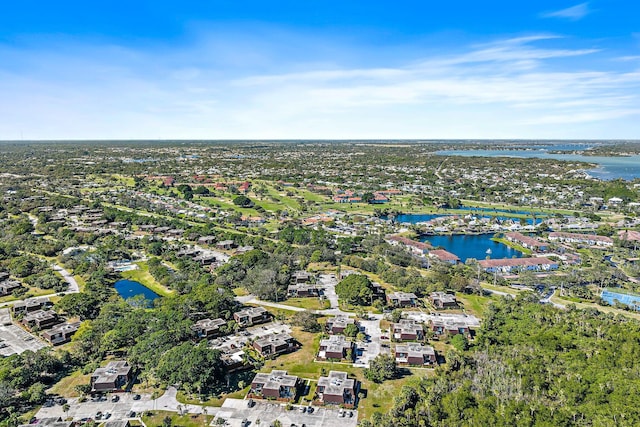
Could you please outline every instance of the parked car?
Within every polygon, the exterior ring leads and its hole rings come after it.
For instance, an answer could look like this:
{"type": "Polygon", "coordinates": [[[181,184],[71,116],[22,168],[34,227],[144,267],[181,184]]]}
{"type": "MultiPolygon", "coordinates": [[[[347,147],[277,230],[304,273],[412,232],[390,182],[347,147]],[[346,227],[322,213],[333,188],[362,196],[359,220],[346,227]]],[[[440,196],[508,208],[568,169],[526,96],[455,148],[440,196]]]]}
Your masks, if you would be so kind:
{"type": "Polygon", "coordinates": [[[119,397],[118,395],[114,395],[111,397],[111,401],[113,402],[117,402],[119,401],[119,397]]]}

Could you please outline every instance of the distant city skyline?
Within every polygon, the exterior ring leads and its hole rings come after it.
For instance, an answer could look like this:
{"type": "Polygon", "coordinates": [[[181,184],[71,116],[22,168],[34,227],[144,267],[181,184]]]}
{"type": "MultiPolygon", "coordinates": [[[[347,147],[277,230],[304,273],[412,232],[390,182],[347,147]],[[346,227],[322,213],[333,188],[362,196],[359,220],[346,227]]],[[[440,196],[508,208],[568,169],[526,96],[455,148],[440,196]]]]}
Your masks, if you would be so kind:
{"type": "Polygon", "coordinates": [[[640,5],[622,1],[457,2],[453,4],[411,1],[383,2],[274,2],[180,1],[129,2],[114,0],[102,6],[90,2],[68,1],[59,2],[29,1],[4,4],[0,27],[0,140],[71,139],[586,139],[639,139],[640,101],[640,5]]]}

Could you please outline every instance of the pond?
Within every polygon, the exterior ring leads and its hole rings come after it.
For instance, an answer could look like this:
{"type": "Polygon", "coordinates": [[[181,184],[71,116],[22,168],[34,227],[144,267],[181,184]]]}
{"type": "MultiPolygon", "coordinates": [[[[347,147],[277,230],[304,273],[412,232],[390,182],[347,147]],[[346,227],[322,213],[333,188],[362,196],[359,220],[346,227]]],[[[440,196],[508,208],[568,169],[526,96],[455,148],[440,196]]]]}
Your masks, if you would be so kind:
{"type": "Polygon", "coordinates": [[[154,300],[160,297],[160,296],[142,284],[136,281],[124,279],[118,281],[114,284],[114,288],[122,298],[126,300],[135,296],[142,295],[149,303],[151,307],[154,300]]]}
{"type": "Polygon", "coordinates": [[[435,247],[441,247],[459,257],[463,263],[470,258],[474,258],[478,260],[486,259],[488,250],[490,250],[490,259],[510,258],[514,257],[519,258],[523,256],[521,252],[501,243],[492,240],[493,234],[480,234],[478,235],[448,235],[426,236],[421,237],[419,241],[428,242],[435,247]]]}
{"type": "MultiPolygon", "coordinates": [[[[514,214],[523,214],[530,215],[532,212],[524,211],[510,211],[485,208],[480,208],[464,206],[460,206],[459,210],[469,211],[469,214],[480,218],[493,219],[500,221],[520,221],[519,217],[511,217],[498,215],[507,213],[514,214]]],[[[443,213],[439,214],[401,214],[396,216],[395,221],[398,223],[408,223],[413,224],[427,222],[435,218],[439,217],[457,215],[450,213],[443,213]]],[[[541,213],[537,213],[536,224],[540,224],[546,215],[541,213]]],[[[533,218],[526,218],[525,220],[526,224],[531,225],[533,224],[533,218]]],[[[388,215],[380,218],[384,220],[389,219],[388,215]]],[[[462,216],[466,214],[456,214],[462,216]]]]}

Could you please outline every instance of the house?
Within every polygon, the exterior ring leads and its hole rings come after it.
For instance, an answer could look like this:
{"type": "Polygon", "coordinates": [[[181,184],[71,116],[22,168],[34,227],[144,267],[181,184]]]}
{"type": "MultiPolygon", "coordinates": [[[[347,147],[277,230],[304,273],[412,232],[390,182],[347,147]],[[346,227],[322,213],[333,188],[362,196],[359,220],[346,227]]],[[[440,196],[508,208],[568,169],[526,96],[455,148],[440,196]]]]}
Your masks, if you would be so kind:
{"type": "Polygon", "coordinates": [[[433,249],[428,252],[428,256],[431,258],[437,259],[438,261],[455,265],[460,263],[460,258],[456,255],[452,253],[445,250],[439,249],[433,249]]]}
{"type": "Polygon", "coordinates": [[[544,252],[548,250],[548,244],[539,240],[522,234],[518,232],[510,232],[505,234],[505,239],[511,242],[518,244],[523,247],[531,250],[537,252],[544,252]]]}
{"type": "Polygon", "coordinates": [[[280,334],[274,334],[257,339],[252,346],[262,357],[271,357],[291,351],[297,347],[294,339],[288,334],[282,333],[280,334]]]}
{"type": "Polygon", "coordinates": [[[640,242],[640,232],[632,230],[622,230],[618,232],[618,236],[621,241],[636,242],[640,242]]]}
{"type": "Polygon", "coordinates": [[[10,280],[5,280],[0,282],[0,297],[10,295],[13,291],[22,287],[20,283],[21,282],[10,280]]]}
{"type": "Polygon", "coordinates": [[[233,240],[225,240],[216,243],[216,247],[219,249],[228,250],[232,249],[235,245],[233,240]]]}
{"type": "Polygon", "coordinates": [[[233,314],[233,317],[237,324],[243,327],[252,326],[256,324],[264,323],[270,321],[270,315],[268,311],[261,307],[247,307],[233,314]]]}
{"type": "Polygon", "coordinates": [[[436,353],[433,347],[415,343],[409,344],[400,344],[396,345],[395,356],[396,363],[401,364],[420,366],[429,365],[433,365],[437,363],[436,353]]]}
{"type": "Polygon", "coordinates": [[[427,253],[434,248],[428,243],[415,241],[400,235],[390,235],[385,240],[390,244],[396,246],[404,246],[414,254],[419,256],[423,256],[427,254],[427,253]]]}
{"type": "Polygon", "coordinates": [[[319,378],[317,385],[316,392],[318,400],[326,404],[351,405],[355,406],[359,384],[355,379],[349,379],[346,372],[334,371],[330,371],[328,376],[319,378]]]}
{"type": "Polygon", "coordinates": [[[338,360],[347,359],[354,356],[355,345],[353,342],[349,341],[342,335],[333,335],[326,339],[321,339],[318,355],[318,359],[334,359],[338,360]]]}
{"type": "Polygon", "coordinates": [[[12,310],[14,315],[33,312],[39,310],[50,307],[53,305],[48,298],[33,298],[22,301],[18,301],[13,305],[12,310]]]}
{"type": "Polygon", "coordinates": [[[347,325],[351,324],[355,324],[357,326],[356,320],[345,315],[338,315],[334,317],[329,319],[328,319],[326,323],[326,327],[327,331],[331,334],[342,334],[347,326],[347,325]]]}
{"type": "Polygon", "coordinates": [[[570,243],[579,243],[586,244],[592,246],[610,247],[613,246],[613,240],[606,236],[561,232],[550,232],[547,238],[551,241],[556,241],[570,243]]]}
{"type": "Polygon", "coordinates": [[[430,328],[436,336],[453,336],[458,334],[462,334],[470,338],[471,332],[470,328],[468,324],[464,322],[452,320],[444,320],[437,319],[429,321],[430,328]]]}
{"type": "Polygon", "coordinates": [[[125,361],[111,361],[104,367],[97,368],[91,376],[91,385],[92,391],[101,392],[111,392],[119,390],[129,382],[132,378],[131,366],[125,361]]]}
{"type": "Polygon", "coordinates": [[[397,323],[392,324],[393,338],[397,341],[411,341],[422,340],[424,337],[424,333],[422,325],[412,320],[408,319],[402,319],[397,323]]]}
{"type": "Polygon", "coordinates": [[[216,242],[216,240],[217,240],[215,236],[203,236],[198,238],[198,243],[201,244],[205,244],[210,245],[216,242]]]}
{"type": "Polygon", "coordinates": [[[10,276],[8,272],[4,271],[0,271],[0,281],[4,281],[9,279],[10,276]]]}
{"type": "Polygon", "coordinates": [[[274,370],[270,373],[257,373],[251,384],[250,391],[251,395],[268,399],[280,399],[290,401],[295,400],[298,390],[303,384],[302,380],[296,376],[288,375],[287,371],[279,370],[274,370]]]}
{"type": "Polygon", "coordinates": [[[457,308],[458,305],[456,300],[455,295],[439,291],[440,292],[432,292],[429,296],[429,300],[436,309],[440,309],[457,308]]]}
{"type": "Polygon", "coordinates": [[[394,293],[387,294],[386,298],[388,303],[396,307],[413,307],[417,305],[418,297],[414,293],[398,292],[392,292],[394,293]]]}
{"type": "Polygon", "coordinates": [[[80,322],[76,322],[70,323],[66,322],[61,324],[56,325],[52,328],[43,332],[42,337],[53,345],[58,345],[63,344],[70,341],[72,336],[76,333],[80,325],[80,322]]]}
{"type": "Polygon", "coordinates": [[[214,319],[207,319],[198,320],[191,328],[197,333],[198,337],[202,338],[206,338],[219,335],[221,327],[226,325],[226,321],[220,318],[214,319]]]}
{"type": "Polygon", "coordinates": [[[313,274],[310,273],[306,271],[295,271],[292,275],[291,279],[293,284],[298,284],[309,283],[313,277],[313,274]]]}
{"type": "Polygon", "coordinates": [[[50,310],[37,310],[32,312],[28,313],[22,318],[21,323],[26,327],[30,329],[36,328],[40,330],[46,329],[51,327],[56,324],[61,323],[57,315],[54,311],[50,310]]]}
{"type": "Polygon", "coordinates": [[[319,296],[319,289],[315,285],[301,284],[294,284],[288,286],[288,295],[291,297],[315,297],[319,296]]]}
{"type": "Polygon", "coordinates": [[[485,272],[494,273],[508,273],[522,271],[546,271],[555,270],[559,267],[558,262],[551,260],[545,257],[535,257],[531,258],[514,258],[483,260],[479,261],[479,265],[485,272]]]}

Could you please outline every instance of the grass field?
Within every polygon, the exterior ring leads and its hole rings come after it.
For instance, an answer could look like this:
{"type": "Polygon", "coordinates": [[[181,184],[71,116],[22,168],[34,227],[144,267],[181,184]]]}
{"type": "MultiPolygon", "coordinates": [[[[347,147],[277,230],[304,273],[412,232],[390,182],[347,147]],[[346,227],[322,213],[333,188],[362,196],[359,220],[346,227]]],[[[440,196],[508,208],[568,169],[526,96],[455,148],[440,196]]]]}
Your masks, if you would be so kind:
{"type": "Polygon", "coordinates": [[[90,384],[90,374],[85,374],[87,375],[82,374],[81,370],[77,370],[72,373],[55,384],[48,392],[51,394],[57,394],[66,397],[78,397],[79,393],[75,389],[76,385],[90,384]]]}
{"type": "Polygon", "coordinates": [[[157,282],[149,272],[146,262],[137,262],[136,264],[139,268],[135,270],[126,271],[121,273],[121,276],[126,279],[137,281],[150,289],[160,296],[165,296],[173,295],[174,291],[157,282]]]}
{"type": "Polygon", "coordinates": [[[495,299],[495,297],[489,296],[470,295],[457,293],[456,297],[462,304],[466,312],[474,315],[480,318],[482,318],[487,307],[490,302],[495,299]]]}
{"type": "Polygon", "coordinates": [[[171,420],[171,426],[190,427],[197,427],[208,426],[213,419],[213,415],[187,415],[181,416],[174,412],[162,411],[151,411],[152,416],[143,416],[142,421],[148,426],[163,426],[164,420],[168,416],[171,420]]]}
{"type": "Polygon", "coordinates": [[[290,298],[282,302],[282,304],[303,308],[309,310],[320,310],[325,309],[330,307],[328,300],[322,301],[316,297],[310,297],[308,298],[290,298]]]}

